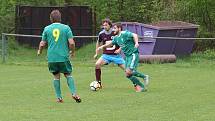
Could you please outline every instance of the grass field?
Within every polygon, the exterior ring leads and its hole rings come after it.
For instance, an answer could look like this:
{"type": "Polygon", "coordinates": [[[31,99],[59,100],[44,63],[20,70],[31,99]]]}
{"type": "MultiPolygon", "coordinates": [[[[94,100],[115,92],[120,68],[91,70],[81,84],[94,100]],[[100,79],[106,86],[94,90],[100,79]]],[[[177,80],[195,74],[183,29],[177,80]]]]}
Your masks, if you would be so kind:
{"type": "Polygon", "coordinates": [[[89,90],[89,83],[94,80],[94,60],[89,58],[92,57],[94,50],[90,49],[92,44],[84,49],[80,49],[77,53],[77,57],[73,61],[74,70],[73,75],[76,81],[77,88],[78,92],[82,98],[83,102],[79,104],[76,103],[71,99],[65,78],[61,80],[62,91],[65,103],[61,104],[56,103],[55,100],[54,90],[52,86],[52,76],[48,71],[45,56],[37,57],[36,56],[33,50],[16,50],[16,57],[11,51],[6,64],[0,64],[0,121],[215,121],[215,91],[214,87],[215,83],[215,60],[213,56],[205,56],[205,54],[195,54],[188,58],[178,59],[177,63],[167,64],[141,64],[138,70],[149,74],[151,78],[148,92],[138,93],[135,92],[130,82],[124,76],[123,72],[117,67],[113,65],[106,66],[102,68],[104,89],[94,92],[89,90]],[[88,50],[92,50],[91,54],[87,54],[88,50]]]}

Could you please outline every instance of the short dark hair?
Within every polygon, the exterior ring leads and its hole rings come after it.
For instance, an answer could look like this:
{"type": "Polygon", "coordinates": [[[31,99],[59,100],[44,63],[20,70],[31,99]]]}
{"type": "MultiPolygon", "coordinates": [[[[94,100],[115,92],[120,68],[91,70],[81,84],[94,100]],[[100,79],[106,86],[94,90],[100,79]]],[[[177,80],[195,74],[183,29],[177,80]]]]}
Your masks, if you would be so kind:
{"type": "Polygon", "coordinates": [[[111,28],[112,26],[112,21],[108,18],[102,20],[102,24],[106,23],[105,22],[109,24],[111,28]]]}
{"type": "Polygon", "coordinates": [[[121,28],[122,31],[123,27],[121,23],[116,23],[113,25],[118,27],[116,28],[121,28]]]}
{"type": "Polygon", "coordinates": [[[61,22],[61,14],[59,10],[53,10],[50,14],[50,19],[52,23],[57,22],[61,22]]]}

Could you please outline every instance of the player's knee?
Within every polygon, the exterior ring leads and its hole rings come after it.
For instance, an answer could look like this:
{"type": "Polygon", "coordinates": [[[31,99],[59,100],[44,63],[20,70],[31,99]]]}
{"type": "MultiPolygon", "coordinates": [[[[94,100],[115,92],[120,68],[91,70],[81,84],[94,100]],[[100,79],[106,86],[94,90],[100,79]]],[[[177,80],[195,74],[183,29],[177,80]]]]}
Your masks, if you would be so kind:
{"type": "Polygon", "coordinates": [[[70,76],[70,74],[68,73],[64,73],[64,75],[66,78],[70,76]]]}
{"type": "Polygon", "coordinates": [[[95,66],[96,69],[100,69],[101,68],[101,64],[100,63],[96,63],[95,66]]]}
{"type": "Polygon", "coordinates": [[[56,73],[58,72],[54,73],[53,72],[54,78],[54,79],[58,79],[56,80],[60,79],[60,73],[56,73]]]}
{"type": "Polygon", "coordinates": [[[125,72],[127,73],[125,73],[127,78],[130,78],[132,75],[132,73],[128,71],[125,72]]]}
{"type": "Polygon", "coordinates": [[[126,78],[130,78],[132,75],[127,74],[129,75],[127,75],[126,73],[126,78]]]}
{"type": "Polygon", "coordinates": [[[60,80],[60,77],[54,77],[54,80],[60,80]]]}

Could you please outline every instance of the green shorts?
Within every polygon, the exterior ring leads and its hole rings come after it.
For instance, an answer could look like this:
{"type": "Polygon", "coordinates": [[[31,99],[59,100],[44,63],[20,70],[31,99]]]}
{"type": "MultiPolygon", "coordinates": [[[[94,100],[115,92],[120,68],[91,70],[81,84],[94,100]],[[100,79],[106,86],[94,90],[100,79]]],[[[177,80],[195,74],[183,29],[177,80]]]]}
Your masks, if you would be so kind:
{"type": "Polygon", "coordinates": [[[54,74],[61,73],[66,73],[70,74],[72,71],[72,66],[70,62],[71,61],[68,61],[64,62],[49,62],[48,65],[49,71],[54,74]]]}
{"type": "Polygon", "coordinates": [[[125,57],[125,65],[126,69],[136,70],[139,62],[139,53],[133,53],[132,55],[128,56],[125,57]]]}

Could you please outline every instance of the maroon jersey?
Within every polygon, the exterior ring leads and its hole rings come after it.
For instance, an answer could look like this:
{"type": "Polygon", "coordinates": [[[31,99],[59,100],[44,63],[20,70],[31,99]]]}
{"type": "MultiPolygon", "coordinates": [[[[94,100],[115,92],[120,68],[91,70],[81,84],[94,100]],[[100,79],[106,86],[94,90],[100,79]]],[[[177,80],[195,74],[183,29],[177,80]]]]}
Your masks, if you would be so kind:
{"type": "MultiPolygon", "coordinates": [[[[114,33],[111,29],[110,32],[108,32],[104,30],[100,32],[99,35],[98,40],[100,44],[102,42],[103,45],[107,43],[111,42],[114,35],[114,33]]],[[[114,54],[115,50],[119,49],[119,46],[115,45],[111,46],[113,47],[108,47],[103,49],[103,54],[107,54],[111,55],[115,54],[115,52],[114,54]]]]}

